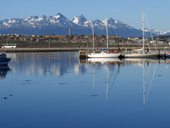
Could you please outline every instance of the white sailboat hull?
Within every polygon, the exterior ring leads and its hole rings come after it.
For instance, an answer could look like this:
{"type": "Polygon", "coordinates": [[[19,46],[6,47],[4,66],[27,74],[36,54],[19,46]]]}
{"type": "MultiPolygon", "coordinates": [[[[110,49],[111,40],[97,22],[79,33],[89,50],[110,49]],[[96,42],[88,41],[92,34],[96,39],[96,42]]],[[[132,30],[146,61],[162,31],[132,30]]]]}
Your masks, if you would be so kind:
{"type": "Polygon", "coordinates": [[[125,58],[158,58],[159,54],[157,53],[132,53],[128,54],[125,54],[125,58]]]}
{"type": "Polygon", "coordinates": [[[122,54],[118,53],[108,53],[102,52],[98,53],[92,52],[93,53],[88,53],[87,57],[90,58],[117,58],[122,54]]]}

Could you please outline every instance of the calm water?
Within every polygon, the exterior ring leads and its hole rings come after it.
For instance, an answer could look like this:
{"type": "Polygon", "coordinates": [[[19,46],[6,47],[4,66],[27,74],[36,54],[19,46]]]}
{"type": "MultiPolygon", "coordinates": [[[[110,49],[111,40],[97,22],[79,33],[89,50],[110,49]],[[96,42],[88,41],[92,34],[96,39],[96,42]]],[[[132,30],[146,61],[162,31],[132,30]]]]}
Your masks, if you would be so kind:
{"type": "Polygon", "coordinates": [[[8,54],[12,59],[9,64],[10,71],[5,67],[1,67],[0,72],[0,128],[170,128],[170,122],[170,67],[169,60],[120,60],[116,59],[102,60],[78,60],[78,53],[71,52],[69,53],[24,53],[8,54]]]}

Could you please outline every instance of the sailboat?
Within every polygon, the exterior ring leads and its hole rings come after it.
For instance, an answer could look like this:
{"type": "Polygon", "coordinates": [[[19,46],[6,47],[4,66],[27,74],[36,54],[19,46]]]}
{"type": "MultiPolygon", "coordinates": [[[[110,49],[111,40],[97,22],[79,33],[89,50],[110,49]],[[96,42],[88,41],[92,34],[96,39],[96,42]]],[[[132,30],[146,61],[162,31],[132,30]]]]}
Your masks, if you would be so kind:
{"type": "Polygon", "coordinates": [[[92,22],[92,26],[93,40],[93,51],[88,53],[87,56],[89,58],[117,58],[121,56],[121,53],[119,52],[111,52],[109,51],[108,42],[108,20],[106,23],[106,29],[107,43],[107,49],[105,50],[99,51],[95,51],[94,48],[94,27],[92,22]]]}
{"type": "Polygon", "coordinates": [[[144,19],[143,10],[142,13],[142,28],[143,34],[141,35],[143,35],[142,39],[143,47],[140,49],[135,50],[129,53],[125,53],[124,57],[125,55],[125,58],[158,58],[159,57],[159,53],[157,51],[155,52],[156,51],[151,51],[147,50],[146,52],[145,47],[145,39],[144,34],[145,36],[144,27],[144,19]]]}

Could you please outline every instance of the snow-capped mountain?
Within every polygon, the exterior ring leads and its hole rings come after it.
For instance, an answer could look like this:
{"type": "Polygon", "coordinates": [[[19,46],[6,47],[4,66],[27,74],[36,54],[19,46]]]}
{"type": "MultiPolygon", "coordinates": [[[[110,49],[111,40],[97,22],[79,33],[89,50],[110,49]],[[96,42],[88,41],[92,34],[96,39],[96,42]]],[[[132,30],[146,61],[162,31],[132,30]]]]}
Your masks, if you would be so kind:
{"type": "Polygon", "coordinates": [[[68,35],[68,29],[71,29],[71,34],[82,35],[90,35],[92,34],[91,29],[93,23],[93,25],[95,30],[95,34],[101,35],[105,35],[105,27],[108,22],[108,26],[109,34],[114,34],[120,36],[126,37],[133,36],[139,36],[142,34],[141,30],[136,29],[120,21],[110,18],[103,21],[96,19],[98,20],[89,20],[85,17],[83,15],[74,17],[72,20],[69,19],[60,13],[59,13],[53,16],[46,16],[44,15],[40,17],[38,16],[30,16],[22,19],[16,18],[1,20],[0,23],[0,34],[12,34],[16,33],[19,34],[38,35],[52,35],[50,34],[57,35],[68,35]]]}
{"type": "Polygon", "coordinates": [[[145,28],[144,30],[146,34],[147,33],[151,35],[151,36],[154,35],[163,35],[165,33],[155,29],[149,29],[145,28]]]}
{"type": "Polygon", "coordinates": [[[170,36],[170,29],[169,31],[163,32],[159,35],[161,35],[170,36]]]}

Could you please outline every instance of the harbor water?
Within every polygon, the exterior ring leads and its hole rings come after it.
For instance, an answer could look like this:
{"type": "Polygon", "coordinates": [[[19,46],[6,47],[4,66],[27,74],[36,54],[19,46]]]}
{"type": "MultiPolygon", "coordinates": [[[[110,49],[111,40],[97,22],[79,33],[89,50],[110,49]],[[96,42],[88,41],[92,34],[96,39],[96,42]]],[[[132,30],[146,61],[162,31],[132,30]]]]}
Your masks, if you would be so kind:
{"type": "Polygon", "coordinates": [[[24,53],[10,53],[6,54],[11,58],[9,65],[4,67],[0,67],[0,128],[145,128],[170,128],[170,74],[170,60],[146,59],[82,59],[80,60],[77,52],[54,52],[24,53]]]}

